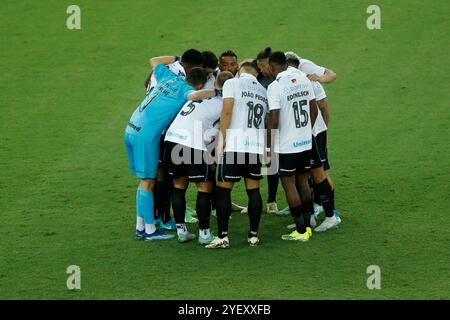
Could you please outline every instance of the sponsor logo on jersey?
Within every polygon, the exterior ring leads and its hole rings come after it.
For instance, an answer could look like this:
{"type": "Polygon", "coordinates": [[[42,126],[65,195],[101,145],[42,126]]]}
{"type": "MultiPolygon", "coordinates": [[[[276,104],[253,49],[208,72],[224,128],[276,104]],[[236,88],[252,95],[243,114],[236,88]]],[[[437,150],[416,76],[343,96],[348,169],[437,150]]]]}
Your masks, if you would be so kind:
{"type": "Polygon", "coordinates": [[[137,126],[134,124],[130,122],[128,124],[129,128],[130,127],[136,131],[139,132],[141,129],[141,127],[137,126]]]}
{"type": "Polygon", "coordinates": [[[294,142],[293,145],[294,148],[298,148],[312,143],[312,139],[306,139],[308,140],[298,141],[294,142]]]}

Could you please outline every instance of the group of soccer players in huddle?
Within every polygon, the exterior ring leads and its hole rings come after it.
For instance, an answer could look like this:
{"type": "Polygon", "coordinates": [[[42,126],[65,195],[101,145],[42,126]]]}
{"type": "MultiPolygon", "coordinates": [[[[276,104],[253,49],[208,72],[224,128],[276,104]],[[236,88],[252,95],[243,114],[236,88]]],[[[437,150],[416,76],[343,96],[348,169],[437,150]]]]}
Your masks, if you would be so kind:
{"type": "Polygon", "coordinates": [[[260,191],[260,182],[263,177],[262,166],[266,165],[269,193],[266,212],[279,215],[291,214],[294,224],[287,226],[294,231],[281,236],[282,240],[308,241],[312,235],[312,228],[317,232],[325,232],[336,227],[342,221],[334,205],[334,186],[328,173],[329,167],[327,149],[327,127],[329,119],[328,101],[322,84],[334,81],[336,77],[334,72],[300,57],[293,52],[272,52],[270,47],[257,54],[256,59],[247,59],[239,63],[236,53],[227,50],[218,57],[212,52],[189,49],[181,56],[162,56],[149,59],[153,70],[144,82],[148,93],[132,115],[125,130],[125,143],[131,173],[140,179],[136,197],[137,222],[135,236],[148,241],[171,239],[176,236],[163,230],[176,230],[179,243],[196,239],[196,235],[188,231],[186,212],[186,191],[190,181],[196,185],[197,193],[195,210],[199,225],[198,242],[208,248],[229,248],[228,225],[232,210],[239,206],[231,202],[232,187],[244,177],[248,205],[239,209],[248,214],[249,222],[248,242],[251,247],[259,244],[258,230],[263,209],[263,202],[260,191]],[[276,202],[277,185],[280,179],[289,207],[279,212],[276,202]],[[210,216],[217,216],[218,235],[214,236],[210,230],[210,216]],[[325,214],[324,220],[317,226],[321,211],[325,214]],[[170,216],[171,207],[175,222],[170,216]]]}

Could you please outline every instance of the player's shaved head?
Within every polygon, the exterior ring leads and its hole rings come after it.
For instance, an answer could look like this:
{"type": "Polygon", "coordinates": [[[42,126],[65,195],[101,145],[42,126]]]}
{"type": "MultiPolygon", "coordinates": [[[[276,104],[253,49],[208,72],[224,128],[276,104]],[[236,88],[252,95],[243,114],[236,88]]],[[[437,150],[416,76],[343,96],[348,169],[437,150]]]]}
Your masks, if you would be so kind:
{"type": "Polygon", "coordinates": [[[218,60],[217,56],[212,52],[210,51],[204,51],[202,52],[203,60],[203,69],[204,67],[210,76],[213,72],[214,72],[218,65],[218,60]]]}
{"type": "Polygon", "coordinates": [[[190,84],[192,86],[197,90],[202,89],[207,80],[208,76],[208,75],[207,71],[203,68],[199,67],[194,67],[187,73],[186,78],[186,82],[190,84]]]}
{"type": "Polygon", "coordinates": [[[181,64],[182,64],[184,68],[186,73],[188,73],[192,68],[197,67],[202,67],[203,65],[204,60],[201,52],[195,49],[187,49],[183,54],[181,58],[181,64]]]}
{"type": "Polygon", "coordinates": [[[231,72],[227,71],[220,72],[216,80],[216,87],[220,89],[221,89],[226,81],[230,79],[234,78],[234,76],[231,72]]]}
{"type": "Polygon", "coordinates": [[[242,63],[239,71],[240,71],[241,74],[242,72],[254,75],[256,77],[258,74],[258,69],[255,63],[249,61],[247,62],[242,63]]]}
{"type": "Polygon", "coordinates": [[[269,62],[271,70],[273,77],[276,77],[279,73],[284,71],[286,70],[288,66],[287,64],[287,60],[284,52],[278,51],[277,52],[273,52],[269,57],[269,62]]]}

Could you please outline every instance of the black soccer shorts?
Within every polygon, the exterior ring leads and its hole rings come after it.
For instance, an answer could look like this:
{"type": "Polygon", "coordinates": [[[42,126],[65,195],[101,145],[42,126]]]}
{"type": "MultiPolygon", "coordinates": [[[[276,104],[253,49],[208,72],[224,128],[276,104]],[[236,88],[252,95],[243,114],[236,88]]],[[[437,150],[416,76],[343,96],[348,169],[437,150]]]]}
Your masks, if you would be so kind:
{"type": "Polygon", "coordinates": [[[231,152],[225,152],[219,162],[217,170],[216,169],[218,176],[217,180],[221,182],[239,182],[242,178],[246,178],[256,180],[262,180],[260,155],[256,154],[245,153],[231,152]]]}
{"type": "Polygon", "coordinates": [[[298,174],[306,173],[311,167],[311,150],[306,150],[306,151],[294,153],[286,154],[278,154],[279,168],[278,172],[280,176],[292,176],[298,174]]]}
{"type": "Polygon", "coordinates": [[[323,166],[324,170],[329,170],[330,166],[328,157],[327,144],[327,131],[320,132],[315,138],[313,135],[312,144],[312,149],[311,168],[315,168],[323,166]]]}
{"type": "Polygon", "coordinates": [[[164,164],[170,176],[174,179],[182,177],[188,177],[189,181],[194,182],[205,182],[211,180],[211,174],[209,164],[208,164],[206,152],[201,150],[195,149],[168,141],[166,141],[164,148],[165,152],[164,159],[164,164]]]}

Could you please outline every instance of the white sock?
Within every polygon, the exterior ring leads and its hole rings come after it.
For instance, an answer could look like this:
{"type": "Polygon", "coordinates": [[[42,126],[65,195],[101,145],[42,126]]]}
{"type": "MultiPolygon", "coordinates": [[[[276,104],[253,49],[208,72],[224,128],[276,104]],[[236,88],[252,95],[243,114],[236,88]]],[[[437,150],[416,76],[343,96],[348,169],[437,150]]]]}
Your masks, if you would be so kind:
{"type": "Polygon", "coordinates": [[[139,231],[143,231],[145,228],[144,220],[143,217],[141,217],[137,216],[136,230],[137,229],[139,231]]]}
{"type": "Polygon", "coordinates": [[[154,233],[156,231],[156,227],[155,224],[145,224],[145,233],[150,234],[154,233]]]}
{"type": "Polygon", "coordinates": [[[187,233],[187,228],[185,223],[181,223],[183,224],[176,224],[177,230],[177,234],[179,235],[183,235],[187,233]]]}
{"type": "Polygon", "coordinates": [[[210,236],[210,230],[209,228],[207,229],[200,229],[199,232],[199,236],[203,239],[208,239],[210,236]]]}

